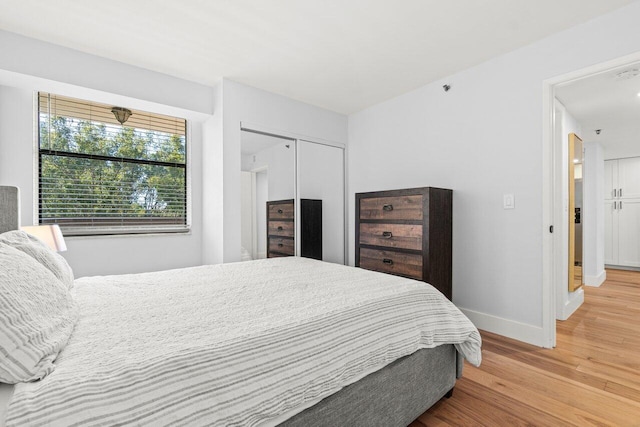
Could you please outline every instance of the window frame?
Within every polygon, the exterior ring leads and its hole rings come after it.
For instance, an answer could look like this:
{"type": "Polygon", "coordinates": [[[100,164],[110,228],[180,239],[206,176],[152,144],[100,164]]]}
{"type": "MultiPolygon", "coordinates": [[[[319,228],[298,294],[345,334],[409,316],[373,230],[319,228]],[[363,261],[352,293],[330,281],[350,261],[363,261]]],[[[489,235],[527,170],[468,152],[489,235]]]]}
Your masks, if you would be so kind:
{"type": "Polygon", "coordinates": [[[71,97],[57,93],[36,91],[34,94],[35,148],[37,154],[35,158],[37,173],[37,181],[35,185],[36,200],[34,206],[36,222],[41,225],[50,224],[59,224],[66,236],[87,236],[85,237],[168,234],[187,234],[191,232],[191,164],[190,123],[188,119],[161,113],[136,109],[132,111],[137,112],[161,115],[177,119],[184,120],[184,163],[179,163],[154,160],[101,155],[76,152],[53,150],[49,148],[42,148],[40,126],[41,116],[40,95],[45,94],[76,100],[82,102],[106,105],[100,101],[71,97]],[[106,226],[92,225],[73,226],[74,219],[60,221],[43,219],[43,187],[42,174],[43,156],[50,156],[135,164],[153,166],[182,168],[184,176],[184,215],[176,218],[180,220],[178,224],[170,224],[170,220],[163,220],[158,217],[149,219],[150,224],[139,224],[145,220],[141,218],[117,218],[125,224],[121,226],[110,225],[106,226]],[[125,225],[129,222],[138,224],[125,225]]]}

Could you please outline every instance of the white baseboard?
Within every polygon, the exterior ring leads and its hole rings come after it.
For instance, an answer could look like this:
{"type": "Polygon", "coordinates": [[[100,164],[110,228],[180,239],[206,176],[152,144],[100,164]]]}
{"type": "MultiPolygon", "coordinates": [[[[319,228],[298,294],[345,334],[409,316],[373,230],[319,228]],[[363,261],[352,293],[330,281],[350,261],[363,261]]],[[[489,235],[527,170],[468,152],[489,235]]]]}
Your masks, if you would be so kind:
{"type": "Polygon", "coordinates": [[[597,276],[591,276],[585,275],[584,280],[586,286],[589,286],[598,287],[602,285],[606,279],[606,270],[602,270],[597,276]]]}
{"type": "Polygon", "coordinates": [[[605,268],[608,269],[622,270],[633,271],[640,271],[640,267],[631,266],[627,266],[613,265],[605,264],[605,268]]]}
{"type": "Polygon", "coordinates": [[[581,288],[574,292],[569,294],[570,298],[564,305],[561,310],[561,313],[556,313],[557,320],[566,320],[583,304],[584,300],[584,290],[581,286],[581,288]]]}
{"type": "Polygon", "coordinates": [[[543,329],[540,327],[522,323],[515,321],[467,309],[459,308],[471,321],[477,328],[483,330],[494,333],[537,346],[544,347],[543,329]]]}

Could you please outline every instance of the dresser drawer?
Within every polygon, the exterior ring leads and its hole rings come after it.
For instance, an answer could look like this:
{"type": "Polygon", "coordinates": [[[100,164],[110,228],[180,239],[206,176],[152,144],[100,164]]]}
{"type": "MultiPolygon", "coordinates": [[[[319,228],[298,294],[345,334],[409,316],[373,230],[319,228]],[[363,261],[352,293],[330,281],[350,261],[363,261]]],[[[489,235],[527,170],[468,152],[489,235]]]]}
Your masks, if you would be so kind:
{"type": "Polygon", "coordinates": [[[360,201],[360,219],[383,220],[423,220],[423,195],[410,195],[408,196],[377,197],[369,198],[362,198],[360,201]]]}
{"type": "Polygon", "coordinates": [[[366,269],[401,275],[420,280],[423,278],[422,269],[423,271],[422,255],[418,254],[409,254],[392,251],[368,249],[369,248],[360,248],[360,261],[359,266],[366,269]]]}
{"type": "Polygon", "coordinates": [[[363,244],[388,247],[393,248],[400,248],[418,250],[422,250],[422,244],[423,226],[412,224],[391,224],[369,223],[360,223],[360,232],[359,243],[363,244]]]}
{"type": "Polygon", "coordinates": [[[271,258],[286,257],[293,256],[293,254],[287,254],[275,252],[268,252],[267,258],[271,258]]]}
{"type": "Polygon", "coordinates": [[[269,237],[269,252],[277,252],[288,255],[294,255],[294,240],[292,239],[273,237],[269,237]]]}
{"type": "Polygon", "coordinates": [[[272,236],[293,237],[294,235],[294,231],[295,223],[292,221],[268,221],[268,235],[272,236]]]}
{"type": "Polygon", "coordinates": [[[281,203],[271,204],[268,206],[268,210],[269,220],[280,219],[294,219],[294,206],[293,201],[289,203],[281,203]]]}

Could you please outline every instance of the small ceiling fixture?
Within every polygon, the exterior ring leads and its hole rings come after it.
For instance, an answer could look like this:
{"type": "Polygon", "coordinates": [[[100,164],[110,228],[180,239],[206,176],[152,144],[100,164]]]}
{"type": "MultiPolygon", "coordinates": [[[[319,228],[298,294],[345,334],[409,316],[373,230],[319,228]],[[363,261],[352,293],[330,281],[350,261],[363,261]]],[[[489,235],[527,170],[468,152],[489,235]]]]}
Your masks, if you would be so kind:
{"type": "Polygon", "coordinates": [[[128,109],[121,107],[112,107],[111,111],[119,123],[124,124],[132,114],[132,111],[128,109]]]}
{"type": "Polygon", "coordinates": [[[637,77],[640,73],[640,69],[636,68],[632,68],[616,73],[615,75],[615,79],[618,80],[628,80],[637,77]]]}

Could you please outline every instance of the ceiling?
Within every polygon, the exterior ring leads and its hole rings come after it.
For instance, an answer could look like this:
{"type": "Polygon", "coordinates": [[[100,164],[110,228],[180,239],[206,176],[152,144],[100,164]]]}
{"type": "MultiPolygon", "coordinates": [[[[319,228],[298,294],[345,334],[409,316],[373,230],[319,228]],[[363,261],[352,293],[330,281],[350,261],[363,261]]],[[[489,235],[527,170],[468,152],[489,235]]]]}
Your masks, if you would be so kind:
{"type": "Polygon", "coordinates": [[[600,142],[607,158],[607,153],[626,153],[630,155],[637,155],[640,151],[640,62],[631,64],[584,78],[556,87],[556,96],[569,112],[579,123],[582,129],[581,137],[585,142],[590,141],[600,142]],[[600,133],[595,133],[598,128],[600,133]]]}
{"type": "Polygon", "coordinates": [[[74,1],[0,0],[0,29],[16,33],[204,84],[215,85],[222,77],[345,114],[355,112],[596,17],[632,2],[627,0],[316,0],[184,0],[177,2],[146,0],[74,1]]]}

